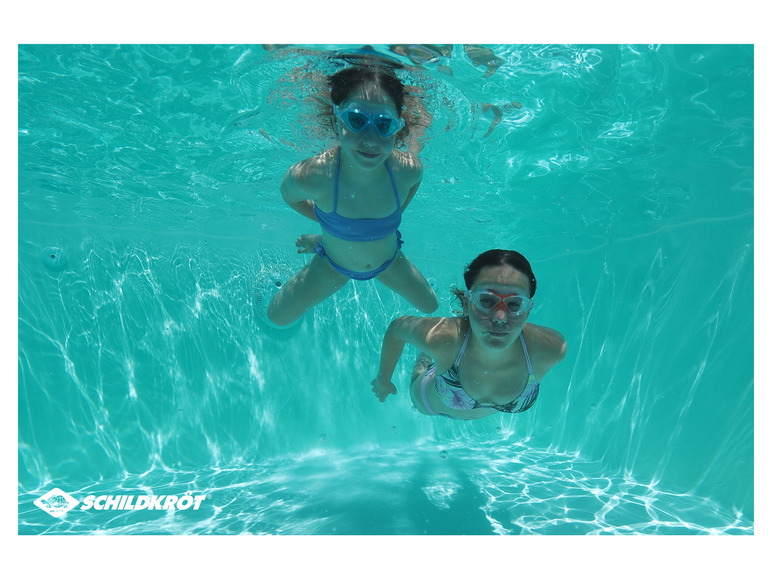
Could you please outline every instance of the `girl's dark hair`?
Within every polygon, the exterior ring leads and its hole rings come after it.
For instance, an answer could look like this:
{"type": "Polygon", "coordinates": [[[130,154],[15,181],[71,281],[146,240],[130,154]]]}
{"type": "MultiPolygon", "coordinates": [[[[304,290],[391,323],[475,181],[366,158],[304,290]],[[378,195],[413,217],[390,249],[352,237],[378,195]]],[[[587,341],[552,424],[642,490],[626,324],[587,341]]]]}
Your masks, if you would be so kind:
{"type": "Polygon", "coordinates": [[[467,289],[471,289],[483,267],[492,266],[508,265],[526,275],[529,279],[530,291],[530,297],[532,298],[536,291],[537,283],[530,264],[524,256],[516,251],[510,250],[493,249],[485,252],[477,256],[466,268],[464,272],[464,279],[467,289]]]}
{"type": "Polygon", "coordinates": [[[353,66],[341,70],[329,77],[329,84],[331,91],[332,104],[339,105],[354,91],[362,85],[371,83],[380,88],[388,94],[394,102],[398,113],[402,111],[405,99],[405,89],[399,78],[388,68],[376,66],[353,66]]]}
{"type": "Polygon", "coordinates": [[[326,123],[333,123],[333,104],[339,105],[353,92],[362,85],[371,84],[380,88],[393,100],[398,113],[405,119],[405,125],[396,135],[396,145],[407,145],[408,136],[414,128],[419,136],[431,120],[431,116],[426,112],[421,100],[412,90],[408,90],[394,72],[393,68],[374,65],[357,65],[342,69],[327,78],[327,84],[330,92],[325,99],[322,95],[317,95],[319,118],[326,123]]]}

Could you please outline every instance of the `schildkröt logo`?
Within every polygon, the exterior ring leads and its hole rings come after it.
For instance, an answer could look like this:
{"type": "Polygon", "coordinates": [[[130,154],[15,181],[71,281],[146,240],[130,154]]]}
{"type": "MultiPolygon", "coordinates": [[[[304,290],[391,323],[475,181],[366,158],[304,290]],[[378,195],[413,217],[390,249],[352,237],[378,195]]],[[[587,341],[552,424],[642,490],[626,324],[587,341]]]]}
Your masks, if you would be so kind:
{"type": "MultiPolygon", "coordinates": [[[[79,510],[85,511],[94,510],[99,511],[108,510],[113,511],[144,510],[162,510],[166,511],[199,510],[203,501],[211,496],[200,494],[195,495],[189,491],[182,495],[89,495],[84,498],[79,510]]],[[[57,487],[35,501],[34,504],[56,518],[62,517],[69,511],[79,504],[79,501],[57,487]]]]}
{"type": "Polygon", "coordinates": [[[41,497],[34,501],[35,505],[45,511],[53,517],[60,518],[80,503],[67,493],[57,488],[50,491],[41,497]]]}

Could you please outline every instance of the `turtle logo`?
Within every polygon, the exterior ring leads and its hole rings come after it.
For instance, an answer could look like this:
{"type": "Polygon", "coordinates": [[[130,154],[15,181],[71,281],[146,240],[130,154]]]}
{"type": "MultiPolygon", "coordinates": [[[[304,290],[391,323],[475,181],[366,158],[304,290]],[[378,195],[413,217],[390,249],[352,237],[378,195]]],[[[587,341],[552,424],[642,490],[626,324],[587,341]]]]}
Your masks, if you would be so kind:
{"type": "Polygon", "coordinates": [[[80,503],[67,493],[57,488],[55,488],[33,502],[35,505],[45,511],[50,515],[56,518],[61,518],[70,510],[80,503]]]}

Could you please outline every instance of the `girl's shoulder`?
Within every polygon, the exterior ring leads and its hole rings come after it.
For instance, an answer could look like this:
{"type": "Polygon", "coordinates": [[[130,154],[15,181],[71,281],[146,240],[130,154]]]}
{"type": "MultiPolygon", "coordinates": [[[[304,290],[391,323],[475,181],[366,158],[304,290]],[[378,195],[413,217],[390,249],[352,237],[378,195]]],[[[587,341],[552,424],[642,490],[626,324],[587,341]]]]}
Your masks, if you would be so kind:
{"type": "Polygon", "coordinates": [[[393,321],[401,337],[417,346],[433,349],[447,345],[453,345],[462,338],[465,331],[462,318],[452,317],[432,317],[402,316],[393,321]]]}
{"type": "MultiPolygon", "coordinates": [[[[389,160],[389,164],[399,188],[404,191],[414,191],[423,178],[423,170],[421,162],[419,158],[413,154],[395,149],[392,154],[389,160]]],[[[406,202],[409,202],[412,195],[408,194],[406,202]]]]}
{"type": "Polygon", "coordinates": [[[284,179],[304,189],[316,189],[325,182],[329,182],[334,176],[337,156],[337,152],[334,148],[309,158],[297,162],[288,169],[284,179]]]}
{"type": "Polygon", "coordinates": [[[527,323],[523,330],[530,356],[536,364],[543,364],[548,368],[553,366],[559,362],[565,357],[567,346],[564,336],[559,332],[551,328],[530,323],[527,323]]]}
{"type": "Polygon", "coordinates": [[[406,172],[413,172],[420,175],[422,171],[422,164],[419,158],[414,154],[396,149],[394,149],[389,160],[393,169],[406,172]]]}
{"type": "Polygon", "coordinates": [[[462,344],[468,327],[468,321],[460,317],[430,317],[421,319],[419,332],[423,339],[423,346],[437,362],[454,358],[462,344]]]}
{"type": "Polygon", "coordinates": [[[468,319],[461,317],[444,317],[442,318],[434,318],[439,321],[427,337],[428,350],[431,354],[434,360],[439,373],[444,373],[452,365],[458,354],[461,348],[469,327],[468,319]]]}

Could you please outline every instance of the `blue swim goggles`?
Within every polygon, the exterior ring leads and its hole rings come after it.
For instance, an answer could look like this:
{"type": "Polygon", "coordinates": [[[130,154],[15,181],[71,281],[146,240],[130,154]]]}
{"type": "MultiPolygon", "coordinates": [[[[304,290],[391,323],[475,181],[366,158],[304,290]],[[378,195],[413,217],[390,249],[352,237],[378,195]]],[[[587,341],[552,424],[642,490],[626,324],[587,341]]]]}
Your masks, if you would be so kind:
{"type": "Polygon", "coordinates": [[[523,315],[532,309],[534,304],[530,298],[517,294],[502,295],[490,290],[482,289],[478,289],[473,291],[466,290],[463,295],[472,302],[476,308],[485,314],[492,314],[496,309],[503,308],[511,317],[515,318],[523,315]]]}
{"type": "Polygon", "coordinates": [[[373,114],[367,113],[355,108],[343,109],[342,111],[338,106],[334,104],[333,109],[335,116],[339,118],[351,131],[358,133],[365,131],[370,125],[380,137],[388,137],[396,133],[404,127],[405,121],[401,118],[397,119],[387,114],[373,114]]]}

